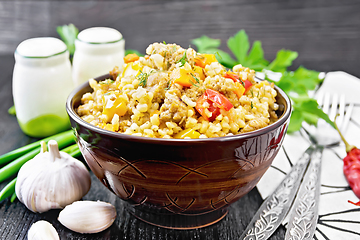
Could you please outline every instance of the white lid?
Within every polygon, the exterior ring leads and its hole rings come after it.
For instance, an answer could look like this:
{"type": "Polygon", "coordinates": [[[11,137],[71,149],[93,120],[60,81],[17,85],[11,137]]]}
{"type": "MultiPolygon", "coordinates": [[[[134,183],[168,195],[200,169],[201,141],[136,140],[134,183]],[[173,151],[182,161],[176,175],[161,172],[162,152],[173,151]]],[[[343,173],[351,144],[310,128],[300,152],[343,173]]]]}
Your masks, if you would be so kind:
{"type": "Polygon", "coordinates": [[[49,57],[63,52],[67,50],[67,48],[64,42],[63,42],[59,39],[51,37],[40,37],[38,38],[33,38],[25,40],[19,44],[16,50],[17,53],[25,57],[49,57]]]}
{"type": "Polygon", "coordinates": [[[122,34],[118,31],[112,28],[104,27],[92,27],[94,28],[89,28],[82,31],[78,34],[77,38],[81,41],[89,43],[106,43],[120,41],[122,38],[122,34]]]}

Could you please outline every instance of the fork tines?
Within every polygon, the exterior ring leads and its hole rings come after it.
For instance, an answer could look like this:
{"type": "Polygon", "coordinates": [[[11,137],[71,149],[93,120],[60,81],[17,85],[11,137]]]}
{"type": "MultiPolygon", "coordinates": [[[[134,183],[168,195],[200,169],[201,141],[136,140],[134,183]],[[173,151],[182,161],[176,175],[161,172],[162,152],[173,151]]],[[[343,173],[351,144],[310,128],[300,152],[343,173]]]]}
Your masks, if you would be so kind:
{"type": "Polygon", "coordinates": [[[317,101],[319,106],[323,109],[324,113],[328,114],[329,118],[333,121],[334,121],[336,116],[336,122],[338,126],[342,126],[340,128],[341,131],[345,131],[350,119],[351,113],[352,113],[354,104],[352,103],[348,103],[347,105],[345,98],[345,94],[340,94],[340,97],[338,93],[332,94],[328,93],[328,92],[321,91],[316,95],[316,99],[317,101]]]}

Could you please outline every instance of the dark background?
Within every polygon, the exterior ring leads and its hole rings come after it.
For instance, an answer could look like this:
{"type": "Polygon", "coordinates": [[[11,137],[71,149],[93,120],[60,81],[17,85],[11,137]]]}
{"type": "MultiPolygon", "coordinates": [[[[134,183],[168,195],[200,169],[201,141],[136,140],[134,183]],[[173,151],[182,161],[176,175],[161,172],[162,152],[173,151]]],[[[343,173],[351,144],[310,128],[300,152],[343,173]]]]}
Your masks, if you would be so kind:
{"type": "MultiPolygon", "coordinates": [[[[179,44],[187,48],[193,39],[205,35],[222,40],[221,50],[229,51],[226,45],[227,39],[242,29],[246,31],[251,42],[261,40],[265,54],[265,58],[270,61],[274,59],[277,51],[284,48],[296,51],[300,54],[291,68],[294,70],[301,65],[307,68],[319,71],[345,71],[360,78],[360,0],[317,0],[275,1],[261,0],[163,1],[148,1],[0,1],[0,155],[36,140],[23,135],[14,116],[7,115],[7,110],[12,104],[12,72],[14,65],[13,53],[20,42],[31,37],[51,36],[57,37],[56,26],[73,23],[81,30],[95,26],[105,26],[117,29],[125,36],[127,49],[135,49],[144,53],[147,46],[155,41],[179,44]]],[[[17,201],[11,204],[8,200],[0,202],[0,239],[26,239],[27,230],[33,222],[42,219],[50,221],[57,229],[61,239],[184,239],[238,239],[260,205],[262,200],[256,188],[230,207],[228,215],[219,223],[206,228],[187,231],[180,231],[158,228],[142,222],[124,211],[123,202],[109,191],[92,175],[92,188],[84,198],[91,200],[98,199],[112,203],[117,208],[118,216],[114,224],[102,233],[90,235],[77,234],[63,227],[56,219],[59,211],[54,210],[44,214],[34,214],[17,201]]],[[[271,239],[279,240],[284,238],[284,227],[280,227],[271,239]]],[[[0,183],[0,189],[8,182],[0,183]]]]}
{"type": "Polygon", "coordinates": [[[241,29],[245,29],[251,42],[258,40],[262,41],[266,59],[270,61],[274,59],[277,51],[283,48],[297,51],[299,55],[292,68],[294,69],[301,65],[307,68],[319,71],[332,71],[341,70],[360,77],[360,70],[359,66],[360,58],[360,0],[299,0],[293,1],[278,0],[274,1],[264,0],[207,0],[199,1],[149,1],[4,1],[0,2],[0,54],[13,54],[16,47],[20,42],[30,37],[49,36],[57,37],[56,26],[72,23],[81,30],[93,26],[106,26],[118,29],[124,36],[126,40],[126,48],[136,49],[144,53],[147,46],[154,41],[171,43],[175,42],[187,48],[193,39],[205,35],[222,40],[221,49],[228,51],[226,44],[227,39],[241,29]]]}

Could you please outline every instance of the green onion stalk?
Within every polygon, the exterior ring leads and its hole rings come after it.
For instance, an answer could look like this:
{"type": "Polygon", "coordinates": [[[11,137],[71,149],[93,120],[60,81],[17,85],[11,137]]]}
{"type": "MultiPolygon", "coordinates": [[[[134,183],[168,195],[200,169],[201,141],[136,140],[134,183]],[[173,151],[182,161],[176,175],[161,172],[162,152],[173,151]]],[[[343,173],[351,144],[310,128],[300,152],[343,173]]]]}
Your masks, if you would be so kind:
{"type": "Polygon", "coordinates": [[[72,129],[67,131],[63,132],[43,139],[32,143],[14,150],[10,152],[4,154],[0,156],[0,165],[3,164],[7,163],[29,152],[30,150],[37,149],[40,151],[40,142],[45,140],[46,144],[49,140],[54,140],[58,142],[63,142],[68,144],[68,145],[75,141],[72,129]]]}

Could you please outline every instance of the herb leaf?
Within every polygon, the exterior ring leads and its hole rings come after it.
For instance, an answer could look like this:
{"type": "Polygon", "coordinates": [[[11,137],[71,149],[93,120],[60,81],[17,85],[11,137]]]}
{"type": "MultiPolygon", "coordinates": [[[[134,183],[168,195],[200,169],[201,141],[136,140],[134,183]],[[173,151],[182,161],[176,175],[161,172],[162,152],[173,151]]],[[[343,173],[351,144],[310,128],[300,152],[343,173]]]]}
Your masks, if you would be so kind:
{"type": "Polygon", "coordinates": [[[257,71],[258,70],[262,71],[261,70],[266,67],[269,63],[268,61],[264,59],[264,52],[260,41],[255,41],[253,44],[251,49],[246,59],[246,63],[244,63],[244,65],[257,71]]]}
{"type": "Polygon", "coordinates": [[[201,53],[205,53],[206,50],[211,49],[215,49],[219,47],[221,43],[221,40],[219,39],[213,39],[208,37],[204,35],[202,37],[195,39],[194,39],[190,42],[195,45],[197,47],[197,51],[201,53]]]}
{"type": "Polygon", "coordinates": [[[304,120],[304,118],[302,114],[300,109],[295,108],[294,107],[291,115],[289,123],[287,132],[290,133],[292,133],[298,131],[300,128],[301,130],[302,123],[304,120]]]}
{"type": "Polygon", "coordinates": [[[145,56],[139,52],[139,51],[131,49],[126,49],[125,52],[125,56],[129,54],[133,54],[134,53],[139,56],[145,56]]]}
{"type": "Polygon", "coordinates": [[[294,92],[300,95],[307,95],[308,90],[315,90],[318,85],[323,81],[323,78],[319,78],[319,72],[313,71],[314,70],[309,70],[301,66],[295,71],[293,72],[284,72],[281,77],[280,80],[275,84],[279,87],[284,91],[289,94],[292,92],[294,92]]]}
{"type": "Polygon", "coordinates": [[[267,68],[269,70],[276,72],[285,72],[287,68],[288,67],[292,65],[293,60],[294,60],[298,57],[298,53],[293,51],[287,50],[281,49],[283,50],[278,51],[276,58],[271,62],[267,68]]]}
{"type": "Polygon", "coordinates": [[[58,26],[56,29],[56,30],[60,37],[66,45],[70,55],[73,55],[75,51],[75,41],[79,32],[79,31],[75,26],[74,24],[70,24],[68,25],[58,26]]]}
{"type": "Polygon", "coordinates": [[[301,66],[295,71],[287,71],[287,68],[291,66],[293,62],[298,56],[297,52],[289,50],[279,50],[274,60],[270,64],[264,57],[264,52],[260,41],[254,41],[249,53],[250,43],[245,30],[241,30],[230,38],[227,42],[228,47],[237,59],[234,59],[227,53],[217,48],[220,46],[218,39],[211,39],[205,36],[191,41],[198,47],[198,52],[205,53],[218,53],[218,60],[224,67],[231,68],[239,63],[256,71],[261,71],[265,73],[265,78],[273,82],[285,92],[290,97],[293,102],[293,110],[290,121],[288,132],[294,132],[300,130],[303,120],[310,124],[316,125],[318,118],[322,118],[330,124],[334,126],[326,114],[324,113],[315,100],[309,97],[308,92],[316,89],[324,79],[319,77],[319,72],[307,69],[301,66]],[[281,77],[279,81],[273,81],[268,74],[269,71],[280,74],[281,77]]]}
{"type": "Polygon", "coordinates": [[[247,55],[250,45],[248,38],[244,30],[241,30],[236,34],[228,40],[228,47],[231,49],[237,60],[233,59],[230,54],[217,48],[220,44],[218,39],[213,39],[203,36],[192,41],[197,47],[198,52],[203,53],[208,53],[215,54],[218,61],[224,66],[231,69],[234,65],[241,64],[246,67],[248,67],[257,71],[261,71],[263,69],[268,65],[268,61],[264,59],[264,53],[260,41],[256,41],[254,42],[249,54],[247,55]]]}
{"type": "Polygon", "coordinates": [[[248,37],[244,30],[240,30],[239,32],[232,37],[231,36],[227,42],[227,44],[229,48],[233,53],[237,59],[239,63],[241,63],[245,62],[248,50],[249,50],[250,46],[248,39],[248,37]]]}
{"type": "Polygon", "coordinates": [[[237,62],[229,55],[231,54],[226,53],[226,52],[219,49],[213,49],[213,51],[208,53],[214,53],[218,61],[223,65],[228,68],[232,68],[233,66],[237,64],[237,62]]]}
{"type": "Polygon", "coordinates": [[[294,103],[293,107],[294,109],[291,116],[289,125],[288,130],[289,133],[294,132],[300,130],[303,121],[305,121],[309,124],[316,125],[319,118],[323,119],[328,123],[335,128],[334,124],[318,105],[318,104],[315,99],[307,97],[301,97],[299,98],[292,98],[292,99],[294,103]]]}

